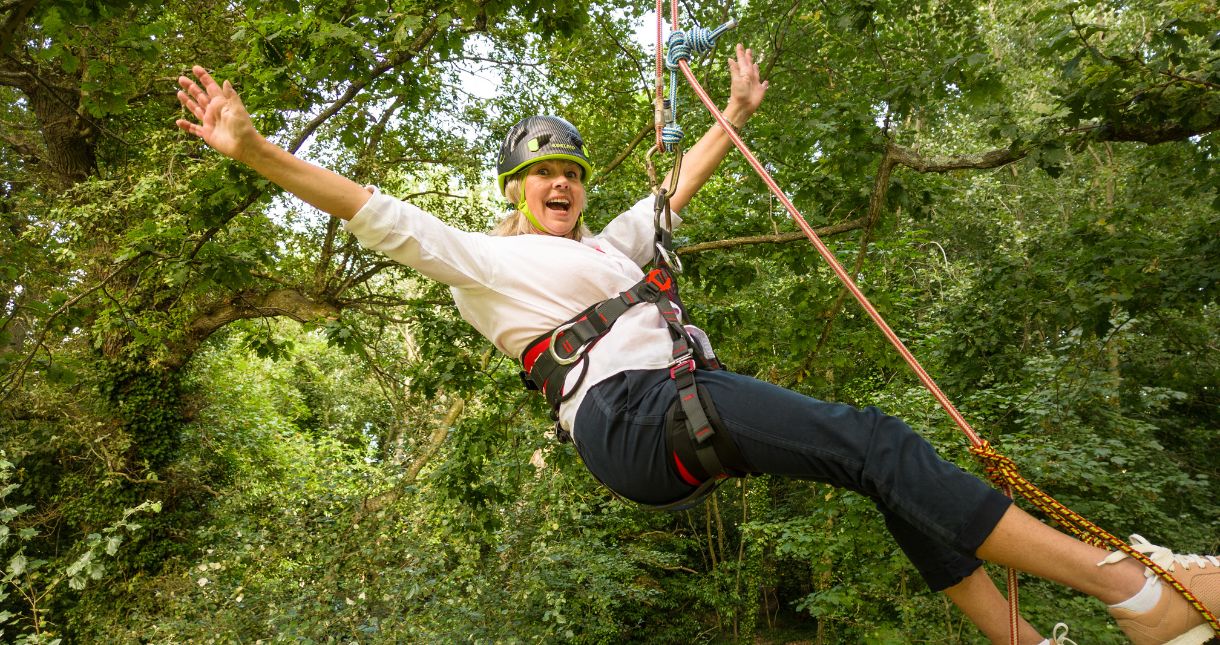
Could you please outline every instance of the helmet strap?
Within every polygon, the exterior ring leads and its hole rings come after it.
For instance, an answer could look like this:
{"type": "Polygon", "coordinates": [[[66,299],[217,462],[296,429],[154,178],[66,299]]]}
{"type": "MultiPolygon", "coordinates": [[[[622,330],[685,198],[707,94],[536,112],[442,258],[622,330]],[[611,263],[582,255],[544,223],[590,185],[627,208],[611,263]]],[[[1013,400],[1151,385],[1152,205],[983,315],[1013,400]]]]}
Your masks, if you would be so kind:
{"type": "MultiPolygon", "coordinates": [[[[541,233],[558,237],[566,237],[566,235],[558,235],[551,231],[539,221],[530,209],[524,194],[524,189],[522,189],[522,194],[517,207],[520,212],[525,216],[537,231],[541,233]]],[[[580,221],[583,216],[583,211],[573,224],[573,230],[580,225],[580,221]]]]}
{"type": "Polygon", "coordinates": [[[520,212],[527,218],[537,231],[547,234],[555,235],[551,231],[542,225],[530,209],[524,194],[524,190],[522,190],[522,195],[517,207],[520,212]]]}

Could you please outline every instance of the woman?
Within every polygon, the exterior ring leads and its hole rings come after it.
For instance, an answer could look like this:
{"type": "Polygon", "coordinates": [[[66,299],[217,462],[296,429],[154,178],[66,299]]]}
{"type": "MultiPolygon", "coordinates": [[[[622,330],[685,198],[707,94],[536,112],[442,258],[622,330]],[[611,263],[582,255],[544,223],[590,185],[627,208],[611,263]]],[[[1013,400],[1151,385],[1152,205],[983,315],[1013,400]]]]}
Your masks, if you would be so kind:
{"type": "MultiPolygon", "coordinates": [[[[825,481],[866,494],[876,502],[897,541],[932,588],[944,591],[994,643],[1008,642],[1007,602],[980,566],[985,559],[1064,584],[1106,602],[1124,631],[1137,643],[1203,643],[1212,635],[1201,614],[1132,559],[1089,546],[1042,524],[978,479],[943,460],[905,424],[878,411],[822,402],[740,375],[722,370],[697,372],[696,380],[709,393],[724,429],[748,470],[825,481]]],[[[653,258],[653,199],[639,202],[594,237],[581,224],[590,165],[578,133],[567,123],[554,117],[523,121],[507,136],[500,160],[500,186],[518,210],[497,228],[499,236],[457,231],[418,209],[297,158],[265,140],[253,126],[241,100],[227,80],[222,87],[196,65],[198,83],[180,76],[179,100],[198,122],[180,119],[176,125],[307,202],[341,220],[361,243],[450,286],[461,315],[508,356],[519,357],[527,345],[589,306],[628,290],[645,276],[641,268],[653,258]]],[[[556,411],[560,427],[570,432],[589,471],[619,494],[644,503],[660,504],[687,496],[695,485],[675,468],[664,431],[665,417],[678,394],[671,376],[673,338],[658,308],[647,306],[630,308],[584,357],[584,376],[556,411]]],[[[1177,555],[1141,541],[1135,546],[1171,570],[1213,613],[1220,610],[1220,559],[1177,555]]],[[[669,205],[679,212],[716,169],[732,143],[716,125],[688,151],[669,205]]],[[[725,115],[733,125],[742,126],[758,108],[767,89],[749,50],[739,45],[729,65],[733,84],[725,115]]],[[[1023,621],[1019,637],[1022,644],[1051,643],[1023,621]]]]}

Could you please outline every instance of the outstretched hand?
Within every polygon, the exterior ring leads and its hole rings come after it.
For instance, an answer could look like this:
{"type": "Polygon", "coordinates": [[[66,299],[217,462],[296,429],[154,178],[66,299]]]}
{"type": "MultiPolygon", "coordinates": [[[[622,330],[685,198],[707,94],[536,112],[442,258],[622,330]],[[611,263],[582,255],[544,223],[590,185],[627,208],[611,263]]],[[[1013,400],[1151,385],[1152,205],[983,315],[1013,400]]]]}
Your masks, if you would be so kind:
{"type": "MultiPolygon", "coordinates": [[[[673,210],[681,210],[706,182],[732,147],[732,143],[717,123],[684,155],[677,185],[669,200],[673,210]]],[[[730,124],[739,128],[751,117],[761,104],[769,84],[761,79],[759,67],[754,61],[752,51],[737,43],[735,57],[729,60],[731,83],[730,99],[722,114],[730,124]]],[[[670,182],[668,176],[663,184],[670,182]]]]}
{"type": "Polygon", "coordinates": [[[182,89],[177,92],[177,98],[186,109],[194,115],[196,122],[185,119],[177,119],[176,124],[179,128],[202,139],[211,147],[222,154],[240,161],[262,138],[255,128],[245,107],[231,83],[227,79],[221,87],[202,67],[197,65],[191,68],[199,83],[184,76],[177,78],[182,89]]]}
{"type": "Polygon", "coordinates": [[[238,94],[227,80],[221,87],[200,65],[191,68],[198,82],[181,75],[177,80],[182,89],[176,97],[197,120],[177,119],[175,124],[184,131],[199,137],[218,152],[245,164],[280,187],[321,210],[341,219],[351,219],[370,198],[371,192],[346,177],[298,158],[263,138],[257,131],[238,94]]]}
{"type": "Polygon", "coordinates": [[[753,61],[753,52],[739,43],[736,47],[736,58],[728,61],[731,80],[731,87],[728,111],[733,111],[740,115],[741,120],[738,125],[751,116],[759,107],[769,86],[769,82],[760,80],[761,76],[759,66],[753,61]]]}

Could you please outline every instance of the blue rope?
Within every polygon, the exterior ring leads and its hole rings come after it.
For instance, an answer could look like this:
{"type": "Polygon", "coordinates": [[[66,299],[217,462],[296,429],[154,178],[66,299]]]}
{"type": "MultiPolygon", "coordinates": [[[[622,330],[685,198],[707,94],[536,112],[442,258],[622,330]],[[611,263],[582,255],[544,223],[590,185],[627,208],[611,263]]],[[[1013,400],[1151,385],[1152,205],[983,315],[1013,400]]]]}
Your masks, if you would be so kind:
{"type": "Polygon", "coordinates": [[[692,53],[703,55],[711,51],[720,35],[736,26],[736,21],[732,19],[714,29],[699,27],[693,29],[688,32],[677,30],[671,33],[667,42],[666,66],[670,71],[670,118],[666,126],[662,127],[662,142],[666,151],[673,151],[682,140],[684,136],[683,130],[677,123],[678,106],[677,91],[679,80],[680,61],[689,61],[692,53]]]}
{"type": "Polygon", "coordinates": [[[670,152],[674,151],[677,146],[682,140],[684,136],[684,130],[675,122],[667,125],[662,128],[662,143],[665,151],[670,152]]]}

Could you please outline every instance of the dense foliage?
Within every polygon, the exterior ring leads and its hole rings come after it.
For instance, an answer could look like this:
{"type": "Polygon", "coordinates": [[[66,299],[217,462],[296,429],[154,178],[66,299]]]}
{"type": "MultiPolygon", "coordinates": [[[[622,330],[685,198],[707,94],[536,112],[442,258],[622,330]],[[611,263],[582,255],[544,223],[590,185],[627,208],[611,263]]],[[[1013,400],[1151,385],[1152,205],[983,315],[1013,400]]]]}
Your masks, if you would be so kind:
{"type": "MultiPolygon", "coordinates": [[[[498,355],[455,314],[445,288],[360,249],[337,225],[173,128],[175,78],[197,61],[236,83],[262,130],[299,154],[414,203],[465,229],[486,229],[502,210],[487,172],[497,139],[514,120],[538,112],[562,113],[582,129],[596,162],[589,214],[595,228],[645,193],[652,75],[650,6],[617,2],[426,2],[9,0],[0,4],[0,641],[32,643],[298,640],[304,642],[771,642],[977,642],[982,638],[904,562],[868,499],[812,483],[763,478],[729,483],[704,507],[677,514],[654,514],[615,500],[586,474],[570,446],[551,442],[541,401],[521,391],[512,360],[498,355]]],[[[971,422],[1047,491],[1120,536],[1133,531],[1185,551],[1220,552],[1220,194],[1220,21],[1214,4],[1198,0],[869,1],[760,3],[684,5],[682,23],[714,25],[735,14],[742,24],[728,35],[756,49],[772,91],[743,136],[971,422]]],[[[881,407],[910,421],[950,458],[972,468],[964,441],[830,273],[739,156],[730,158],[687,211],[685,297],[731,367],[821,398],[881,407]]],[[[1096,602],[1036,581],[1023,591],[1024,613],[1043,630],[1064,619],[1082,643],[1122,642],[1096,602]]],[[[717,101],[725,101],[725,42],[717,55],[693,65],[717,101]]],[[[679,111],[687,133],[711,122],[687,92],[679,111]]]]}

